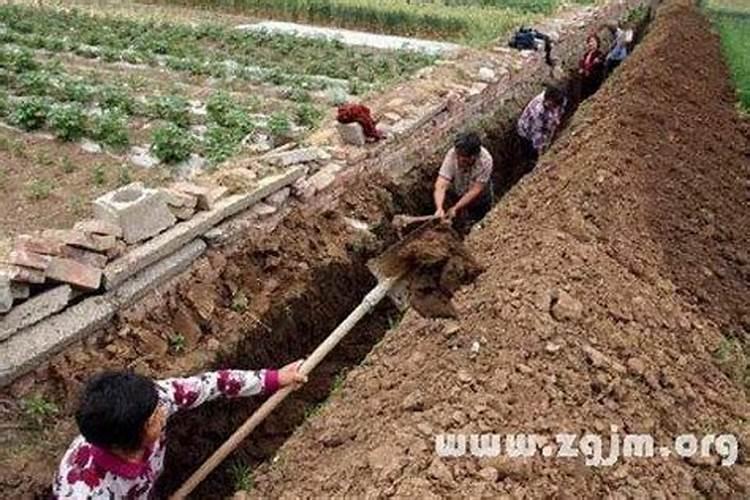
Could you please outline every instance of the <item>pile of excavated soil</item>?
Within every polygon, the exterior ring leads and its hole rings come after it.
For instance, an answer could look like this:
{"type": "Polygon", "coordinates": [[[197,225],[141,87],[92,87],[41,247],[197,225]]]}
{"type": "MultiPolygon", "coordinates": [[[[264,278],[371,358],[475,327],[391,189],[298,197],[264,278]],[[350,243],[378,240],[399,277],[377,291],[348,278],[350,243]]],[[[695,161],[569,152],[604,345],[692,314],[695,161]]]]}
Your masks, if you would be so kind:
{"type": "Polygon", "coordinates": [[[430,320],[411,313],[374,349],[363,365],[353,370],[329,404],[283,445],[273,463],[257,470],[252,496],[288,498],[334,496],[375,498],[394,495],[419,497],[464,496],[659,498],[750,497],[750,469],[747,460],[749,406],[742,379],[747,376],[747,360],[734,341],[745,342],[750,332],[750,205],[750,139],[735,113],[732,93],[716,35],[690,1],[673,0],[661,8],[647,38],[587,106],[582,107],[571,128],[533,174],[518,185],[489,216],[484,229],[473,232],[466,243],[486,272],[454,296],[458,320],[430,320]],[[617,433],[651,433],[659,445],[669,445],[678,434],[737,434],[741,449],[736,466],[717,466],[718,458],[624,458],[612,467],[587,467],[580,458],[439,458],[434,451],[435,433],[600,433],[606,444],[614,425],[617,433]]]}

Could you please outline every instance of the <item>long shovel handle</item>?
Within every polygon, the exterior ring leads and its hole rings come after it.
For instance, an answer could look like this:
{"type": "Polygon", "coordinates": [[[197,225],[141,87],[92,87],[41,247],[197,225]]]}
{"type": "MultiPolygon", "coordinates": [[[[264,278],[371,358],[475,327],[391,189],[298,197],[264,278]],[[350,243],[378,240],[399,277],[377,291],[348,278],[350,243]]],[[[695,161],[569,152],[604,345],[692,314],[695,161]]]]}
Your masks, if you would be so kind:
{"type": "MultiPolygon", "coordinates": [[[[169,499],[173,500],[183,500],[264,420],[292,391],[292,387],[285,387],[278,391],[268,399],[201,465],[169,499]]],[[[299,370],[303,374],[309,374],[356,324],[380,302],[400,277],[390,277],[385,279],[370,291],[359,305],[350,314],[315,350],[304,362],[299,370]]]]}

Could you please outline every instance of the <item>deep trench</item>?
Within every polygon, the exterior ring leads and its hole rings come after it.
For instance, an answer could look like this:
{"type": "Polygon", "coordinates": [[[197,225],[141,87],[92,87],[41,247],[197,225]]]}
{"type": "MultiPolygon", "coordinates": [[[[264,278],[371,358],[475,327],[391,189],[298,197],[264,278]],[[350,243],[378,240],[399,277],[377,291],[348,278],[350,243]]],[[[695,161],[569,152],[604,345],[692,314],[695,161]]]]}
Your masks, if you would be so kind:
{"type": "MultiPolygon", "coordinates": [[[[317,268],[308,290],[289,301],[271,309],[269,313],[244,331],[243,338],[234,353],[220,360],[221,366],[277,366],[307,356],[342,321],[376,283],[366,265],[367,258],[375,255],[359,255],[346,264],[333,264],[317,268]]],[[[311,374],[308,384],[288,398],[243,444],[194,491],[190,498],[213,499],[231,496],[238,486],[236,476],[241,472],[251,471],[264,462],[271,459],[288,438],[323,404],[339,384],[347,370],[359,364],[400,318],[400,312],[393,304],[384,302],[361,322],[311,374]]],[[[167,498],[263,402],[255,398],[244,400],[216,401],[176,416],[170,424],[169,448],[164,473],[158,484],[158,497],[167,498]]],[[[491,152],[496,165],[506,166],[494,173],[495,204],[534,166],[522,157],[515,129],[516,120],[505,117],[482,131],[484,146],[491,152]]],[[[427,214],[433,210],[432,191],[436,161],[442,159],[437,154],[412,171],[408,182],[388,186],[392,206],[397,213],[427,214]]],[[[392,231],[383,226],[374,230],[384,247],[395,240],[392,231]]],[[[568,125],[582,101],[571,101],[563,127],[568,125]]],[[[651,16],[647,16],[636,31],[636,45],[645,34],[651,16]]],[[[572,89],[581,83],[573,79],[557,83],[572,89]]]]}

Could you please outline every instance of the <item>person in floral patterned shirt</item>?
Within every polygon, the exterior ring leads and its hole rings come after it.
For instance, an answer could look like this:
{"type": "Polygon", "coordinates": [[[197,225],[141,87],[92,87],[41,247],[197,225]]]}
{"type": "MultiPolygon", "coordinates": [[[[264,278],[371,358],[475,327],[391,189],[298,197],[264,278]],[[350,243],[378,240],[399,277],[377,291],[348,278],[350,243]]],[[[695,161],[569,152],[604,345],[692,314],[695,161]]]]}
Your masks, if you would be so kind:
{"type": "Polygon", "coordinates": [[[86,386],[76,415],[76,419],[81,435],[75,438],[61,461],[53,486],[53,499],[152,499],[154,485],[163,468],[165,452],[165,432],[167,419],[178,411],[195,408],[205,402],[221,397],[232,398],[274,393],[278,388],[290,385],[296,387],[308,379],[299,372],[300,360],[279,370],[246,371],[242,370],[225,370],[210,372],[187,378],[176,378],[157,381],[129,372],[106,372],[93,377],[86,386]]]}

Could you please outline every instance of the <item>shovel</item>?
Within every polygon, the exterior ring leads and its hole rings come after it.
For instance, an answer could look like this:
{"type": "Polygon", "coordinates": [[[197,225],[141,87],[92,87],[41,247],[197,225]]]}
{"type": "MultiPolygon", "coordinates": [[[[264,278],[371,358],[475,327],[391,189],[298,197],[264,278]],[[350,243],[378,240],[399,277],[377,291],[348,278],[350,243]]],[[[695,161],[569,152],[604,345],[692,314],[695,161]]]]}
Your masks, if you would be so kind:
{"type": "MultiPolygon", "coordinates": [[[[302,364],[299,369],[300,373],[307,375],[320,363],[363,317],[375,308],[385,296],[390,294],[399,308],[408,307],[408,298],[404,279],[410,271],[409,266],[399,258],[399,252],[406,245],[418,238],[434,224],[435,217],[430,215],[427,222],[413,231],[405,238],[390,247],[379,257],[370,261],[368,267],[378,280],[377,284],[364,298],[361,302],[349,315],[315,350],[302,364]]],[[[251,432],[293,391],[293,387],[284,387],[271,396],[200,466],[170,498],[174,500],[186,498],[228,455],[232,453],[251,432]]]]}

